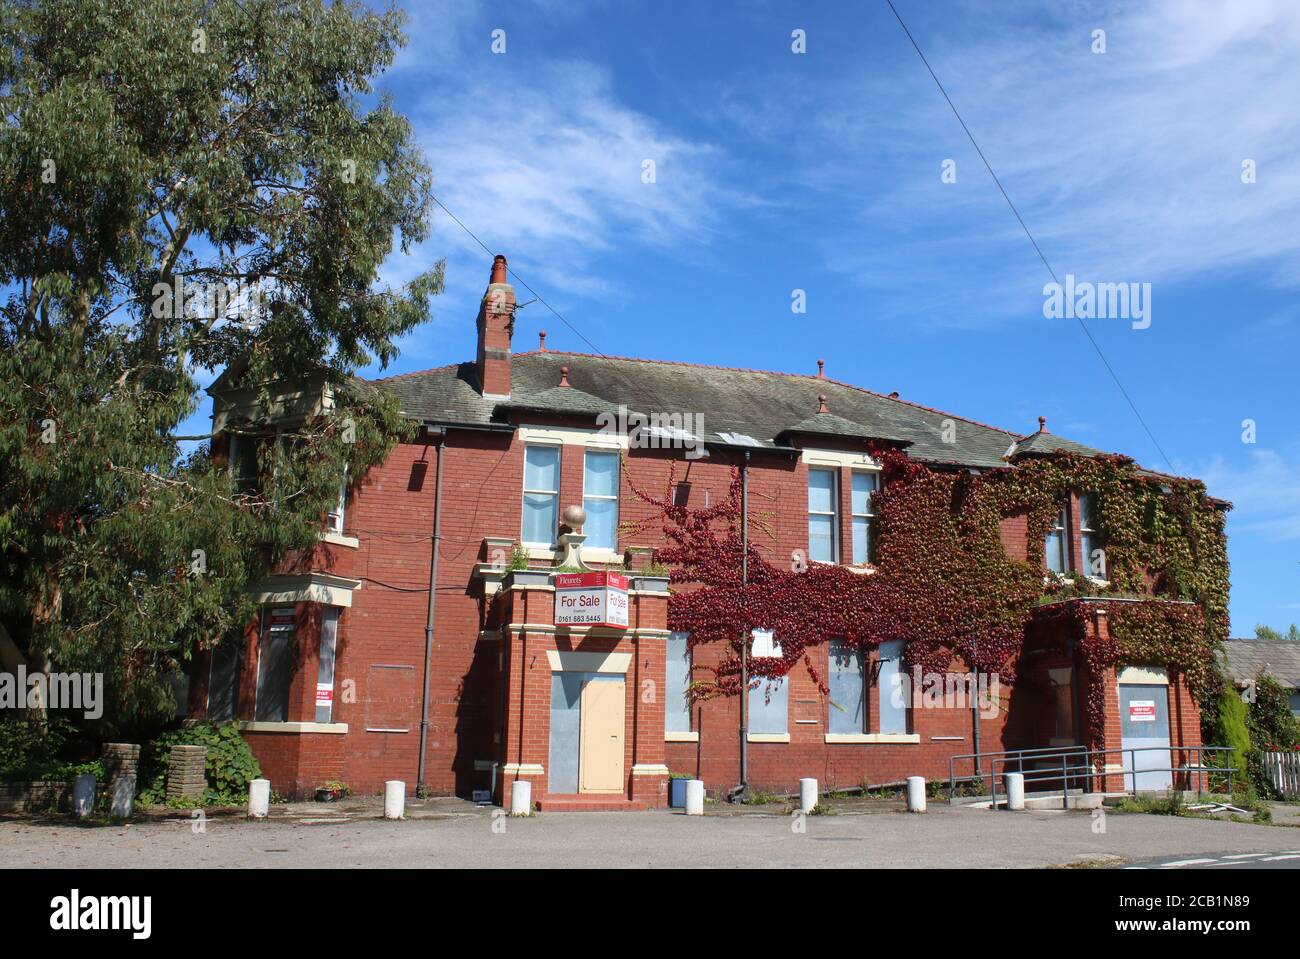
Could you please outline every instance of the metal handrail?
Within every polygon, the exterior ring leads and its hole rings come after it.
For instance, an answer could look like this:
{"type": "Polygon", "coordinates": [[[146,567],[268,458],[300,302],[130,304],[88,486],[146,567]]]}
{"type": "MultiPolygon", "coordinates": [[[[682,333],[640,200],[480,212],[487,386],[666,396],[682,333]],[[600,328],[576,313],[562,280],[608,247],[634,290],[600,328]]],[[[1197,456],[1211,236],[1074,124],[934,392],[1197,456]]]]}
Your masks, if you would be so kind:
{"type": "MultiPolygon", "coordinates": [[[[950,793],[949,797],[950,803],[955,795],[956,778],[955,773],[955,764],[957,760],[1003,757],[1014,755],[1032,756],[1036,754],[1043,754],[1056,755],[1063,751],[1085,753],[1089,747],[1079,745],[1064,747],[1037,747],[1025,749],[959,754],[950,757],[950,793]]],[[[978,777],[982,783],[985,775],[981,773],[978,777]]]]}
{"type": "MultiPolygon", "coordinates": [[[[1062,786],[1062,809],[1068,809],[1068,798],[1071,777],[1090,781],[1096,775],[1109,775],[1132,776],[1132,790],[1134,797],[1138,795],[1137,778],[1139,773],[1154,772],[1196,772],[1198,796],[1204,793],[1204,774],[1219,772],[1227,773],[1228,794],[1231,794],[1233,769],[1229,758],[1223,766],[1205,766],[1203,760],[1206,753],[1233,753],[1235,747],[1215,746],[1171,746],[1123,747],[1104,750],[1084,749],[1082,754],[1085,761],[1082,765],[1070,765],[1069,760],[1080,758],[1079,747],[1064,748],[1055,752],[1040,750],[1030,759],[1041,760],[1061,758],[1061,769],[1043,770],[1041,774],[1034,773],[1024,774],[1028,782],[1060,778],[1062,786]],[[1136,752],[1195,752],[1197,760],[1195,767],[1186,762],[1168,767],[1152,767],[1141,769],[1136,768],[1136,752]],[[1130,768],[1116,771],[1096,773],[1097,759],[1113,754],[1130,755],[1130,768]]],[[[997,783],[999,764],[1005,776],[1009,764],[1014,761],[1023,769],[1023,757],[1017,756],[1013,758],[993,758],[990,764],[990,773],[992,781],[992,808],[996,810],[998,799],[997,783]]]]}

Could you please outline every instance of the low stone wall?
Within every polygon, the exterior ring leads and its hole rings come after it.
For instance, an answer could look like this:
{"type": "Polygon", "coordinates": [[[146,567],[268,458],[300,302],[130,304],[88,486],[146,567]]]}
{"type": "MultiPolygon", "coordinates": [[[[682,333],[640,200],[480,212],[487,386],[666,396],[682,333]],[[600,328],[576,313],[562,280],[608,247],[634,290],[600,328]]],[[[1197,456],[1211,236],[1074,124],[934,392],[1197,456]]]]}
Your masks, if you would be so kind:
{"type": "Polygon", "coordinates": [[[0,784],[0,813],[22,813],[31,814],[57,811],[62,812],[71,812],[72,783],[65,782],[37,781],[22,783],[10,783],[0,784]]]}

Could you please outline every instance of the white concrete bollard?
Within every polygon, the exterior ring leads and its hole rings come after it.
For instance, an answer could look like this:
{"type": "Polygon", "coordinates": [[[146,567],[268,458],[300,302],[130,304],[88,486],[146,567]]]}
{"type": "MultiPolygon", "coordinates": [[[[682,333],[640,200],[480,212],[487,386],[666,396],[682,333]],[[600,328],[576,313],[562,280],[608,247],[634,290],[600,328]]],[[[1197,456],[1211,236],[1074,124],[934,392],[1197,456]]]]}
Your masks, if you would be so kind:
{"type": "Polygon", "coordinates": [[[125,820],[132,816],[134,799],[136,787],[136,777],[132,775],[120,775],[113,783],[112,794],[110,798],[110,815],[115,819],[125,820]]]}
{"type": "Polygon", "coordinates": [[[511,816],[528,816],[532,814],[531,782],[523,780],[517,780],[512,783],[511,789],[510,812],[511,816]]]}
{"type": "Polygon", "coordinates": [[[809,814],[818,803],[818,783],[816,778],[801,778],[799,782],[800,788],[800,809],[803,814],[809,814]]]}
{"type": "Polygon", "coordinates": [[[384,804],[384,818],[391,820],[401,820],[404,815],[405,789],[405,782],[396,780],[385,781],[384,804]]]}
{"type": "Polygon", "coordinates": [[[704,810],[705,787],[702,780],[688,780],[686,784],[686,803],[685,810],[687,815],[703,816],[704,810]]]}
{"type": "Polygon", "coordinates": [[[72,802],[74,815],[78,818],[85,818],[92,813],[95,801],[96,779],[93,774],[83,774],[76,777],[73,788],[72,802]]]}
{"type": "Polygon", "coordinates": [[[908,812],[922,813],[926,811],[926,787],[925,778],[918,776],[909,776],[907,780],[907,808],[908,812]]]}
{"type": "Polygon", "coordinates": [[[259,819],[268,817],[271,785],[268,779],[254,779],[249,784],[249,793],[248,816],[259,819]]]}
{"type": "Polygon", "coordinates": [[[1005,776],[1005,785],[1007,796],[1007,808],[1011,810],[1025,810],[1024,774],[1016,772],[1007,772],[1005,776]]]}

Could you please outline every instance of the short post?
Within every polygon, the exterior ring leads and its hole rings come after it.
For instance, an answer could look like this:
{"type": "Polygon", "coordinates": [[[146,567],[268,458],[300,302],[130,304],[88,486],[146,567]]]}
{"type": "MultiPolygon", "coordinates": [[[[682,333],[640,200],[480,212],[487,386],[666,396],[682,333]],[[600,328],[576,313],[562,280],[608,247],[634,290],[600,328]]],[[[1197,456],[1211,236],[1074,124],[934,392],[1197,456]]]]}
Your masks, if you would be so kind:
{"type": "Polygon", "coordinates": [[[907,780],[907,812],[923,813],[926,809],[926,789],[925,778],[918,776],[909,776],[907,780]]]}
{"type": "Polygon", "coordinates": [[[531,782],[524,780],[517,780],[512,783],[511,789],[510,816],[528,816],[532,813],[531,782]]]}
{"type": "Polygon", "coordinates": [[[385,781],[384,802],[384,819],[399,820],[403,818],[404,812],[405,790],[405,782],[397,780],[385,781]]]}
{"type": "Polygon", "coordinates": [[[94,774],[83,774],[77,776],[74,781],[72,803],[75,816],[83,819],[89,816],[93,810],[95,800],[96,780],[94,774]]]}
{"type": "Polygon", "coordinates": [[[1025,810],[1024,774],[1019,772],[1009,772],[1004,775],[1007,795],[1007,809],[1012,810],[1025,810]]]}
{"type": "Polygon", "coordinates": [[[269,812],[271,782],[266,779],[254,779],[249,784],[249,793],[248,816],[257,819],[266,818],[269,812]]]}
{"type": "Polygon", "coordinates": [[[685,810],[687,815],[702,816],[704,811],[704,802],[705,792],[703,780],[694,779],[686,782],[686,803],[685,810]]]}
{"type": "Polygon", "coordinates": [[[111,797],[110,814],[112,818],[122,820],[128,819],[132,816],[136,782],[136,777],[134,773],[120,775],[113,781],[111,797]]]}
{"type": "Polygon", "coordinates": [[[814,778],[801,778],[799,782],[800,788],[800,809],[802,813],[809,814],[818,803],[818,781],[814,778]]]}

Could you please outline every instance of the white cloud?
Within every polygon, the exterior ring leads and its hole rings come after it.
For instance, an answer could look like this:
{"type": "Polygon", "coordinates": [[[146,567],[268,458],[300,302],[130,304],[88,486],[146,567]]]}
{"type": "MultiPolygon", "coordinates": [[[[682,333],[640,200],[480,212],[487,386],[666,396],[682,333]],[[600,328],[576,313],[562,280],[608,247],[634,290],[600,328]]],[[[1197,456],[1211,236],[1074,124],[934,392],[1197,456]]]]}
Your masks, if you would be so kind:
{"type": "MultiPolygon", "coordinates": [[[[1300,5],[1290,0],[1163,0],[1143,8],[1042,4],[1041,18],[1019,7],[1010,23],[1005,5],[991,5],[948,30],[934,19],[911,24],[927,56],[1056,272],[1100,280],[1170,282],[1251,266],[1277,287],[1300,286],[1300,129],[1293,110],[1300,83],[1300,5]],[[1094,55],[1088,48],[1093,27],[1107,30],[1107,53],[1094,55]],[[1242,160],[1257,163],[1258,183],[1241,183],[1242,160]]],[[[808,173],[803,179],[859,214],[842,235],[829,235],[837,266],[876,290],[886,304],[897,293],[901,309],[915,296],[910,312],[932,315],[947,305],[954,315],[1026,314],[1040,298],[1045,271],[931,78],[900,32],[896,40],[907,54],[884,70],[879,62],[864,63],[855,77],[836,71],[782,104],[757,85],[722,104],[739,124],[747,115],[766,114],[775,131],[796,121],[795,105],[813,102],[825,105],[802,123],[811,134],[794,152],[808,173]],[[958,183],[940,184],[940,161],[957,159],[958,183]],[[868,254],[855,256],[864,227],[874,235],[868,254]],[[981,309],[973,312],[968,303],[971,283],[981,290],[981,309]],[[784,122],[773,122],[773,110],[785,110],[784,122]]]]}
{"type": "Polygon", "coordinates": [[[1269,540],[1287,540],[1300,539],[1300,451],[1292,451],[1293,455],[1289,456],[1272,449],[1249,450],[1244,466],[1230,463],[1220,456],[1198,470],[1212,495],[1232,502],[1234,508],[1229,514],[1229,536],[1241,533],[1258,534],[1269,540]]]}

